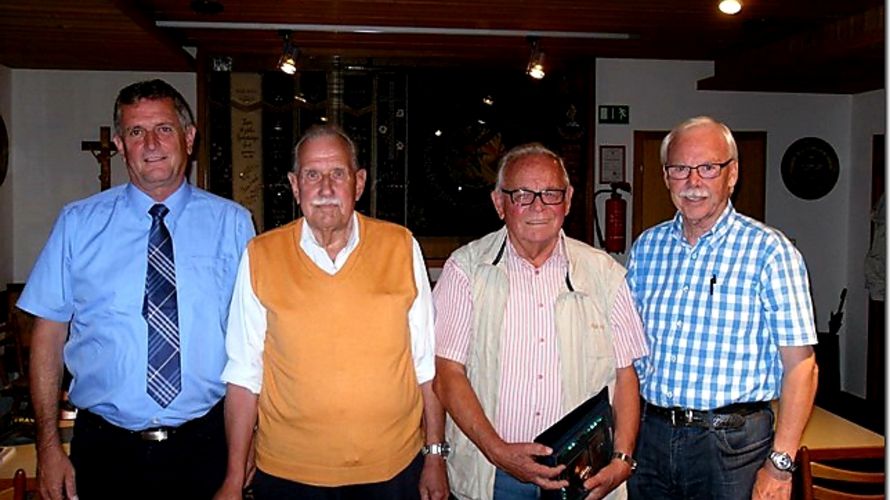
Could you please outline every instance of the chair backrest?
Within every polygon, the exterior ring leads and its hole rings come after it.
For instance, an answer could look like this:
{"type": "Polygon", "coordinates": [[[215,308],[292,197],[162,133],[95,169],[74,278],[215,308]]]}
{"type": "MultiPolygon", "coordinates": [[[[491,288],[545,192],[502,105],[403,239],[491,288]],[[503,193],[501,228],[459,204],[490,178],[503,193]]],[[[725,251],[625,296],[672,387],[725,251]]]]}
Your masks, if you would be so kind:
{"type": "Polygon", "coordinates": [[[798,452],[799,480],[797,484],[800,493],[796,497],[805,500],[884,500],[885,470],[885,450],[883,446],[818,449],[811,450],[804,446],[798,452]]]}
{"type": "Polygon", "coordinates": [[[40,500],[41,497],[38,491],[38,486],[35,478],[28,478],[25,470],[20,468],[21,469],[16,470],[13,480],[13,500],[40,500]]]}

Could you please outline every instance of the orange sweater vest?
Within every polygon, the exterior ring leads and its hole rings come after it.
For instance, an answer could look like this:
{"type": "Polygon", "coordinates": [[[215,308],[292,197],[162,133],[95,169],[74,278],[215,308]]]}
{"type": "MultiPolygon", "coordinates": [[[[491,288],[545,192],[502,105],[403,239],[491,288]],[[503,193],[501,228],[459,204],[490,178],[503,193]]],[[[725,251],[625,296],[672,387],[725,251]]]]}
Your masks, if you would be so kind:
{"type": "Polygon", "coordinates": [[[263,358],[263,384],[258,403],[257,464],[262,471],[277,477],[319,486],[335,486],[386,481],[408,466],[421,447],[422,400],[414,369],[407,315],[416,295],[412,264],[412,244],[410,232],[400,226],[359,216],[360,242],[339,272],[332,276],[319,269],[299,247],[303,218],[257,237],[249,245],[252,287],[267,312],[267,328],[263,358]]]}

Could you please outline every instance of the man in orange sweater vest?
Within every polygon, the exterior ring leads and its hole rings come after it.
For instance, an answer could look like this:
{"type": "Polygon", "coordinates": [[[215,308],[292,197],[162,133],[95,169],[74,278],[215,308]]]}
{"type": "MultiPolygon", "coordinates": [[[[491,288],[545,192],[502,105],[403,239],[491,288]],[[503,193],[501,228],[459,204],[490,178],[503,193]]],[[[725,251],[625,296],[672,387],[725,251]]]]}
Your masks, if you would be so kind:
{"type": "Polygon", "coordinates": [[[227,385],[225,415],[229,454],[227,477],[216,499],[240,499],[253,467],[248,459],[255,433],[256,473],[252,485],[257,500],[295,498],[328,499],[446,499],[448,490],[444,460],[447,455],[442,410],[432,390],[434,363],[431,293],[419,245],[404,227],[355,214],[354,206],[365,186],[366,172],[358,168],[354,145],[340,128],[319,125],[308,130],[295,147],[295,165],[288,178],[304,217],[252,240],[242,258],[231,306],[226,345],[229,359],[222,376],[227,385]]]}

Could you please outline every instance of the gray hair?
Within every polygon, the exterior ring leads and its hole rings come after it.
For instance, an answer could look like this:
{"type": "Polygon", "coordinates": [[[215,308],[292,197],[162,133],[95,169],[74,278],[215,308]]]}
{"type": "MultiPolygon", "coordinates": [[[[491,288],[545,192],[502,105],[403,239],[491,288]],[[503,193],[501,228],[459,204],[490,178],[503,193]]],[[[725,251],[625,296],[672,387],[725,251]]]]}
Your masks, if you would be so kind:
{"type": "Polygon", "coordinates": [[[502,188],[504,179],[504,173],[507,167],[524,157],[535,155],[540,155],[548,157],[554,160],[560,167],[566,187],[570,187],[570,180],[562,158],[551,150],[547,148],[541,143],[534,142],[516,146],[509,150],[499,161],[497,175],[497,181],[495,186],[495,190],[502,188]]]}
{"type": "Polygon", "coordinates": [[[319,124],[311,127],[304,133],[293,149],[293,171],[296,175],[300,172],[299,153],[304,145],[310,141],[316,139],[323,137],[335,137],[340,139],[346,146],[351,168],[353,172],[358,171],[358,165],[356,147],[354,143],[344,130],[338,126],[330,124],[319,124]]]}
{"type": "Polygon", "coordinates": [[[662,165],[666,165],[667,161],[668,151],[675,138],[681,133],[692,128],[704,125],[712,125],[717,127],[722,134],[731,154],[731,159],[738,160],[738,151],[736,142],[730,130],[725,124],[707,116],[698,116],[684,121],[673,128],[662,141],[660,149],[660,158],[662,165]]]}
{"type": "Polygon", "coordinates": [[[152,101],[166,99],[171,99],[183,130],[187,130],[189,126],[194,126],[193,114],[187,102],[176,89],[166,82],[160,79],[155,79],[134,83],[121,89],[114,104],[113,123],[116,134],[121,137],[125,131],[121,130],[122,106],[127,105],[134,105],[143,99],[152,101]]]}

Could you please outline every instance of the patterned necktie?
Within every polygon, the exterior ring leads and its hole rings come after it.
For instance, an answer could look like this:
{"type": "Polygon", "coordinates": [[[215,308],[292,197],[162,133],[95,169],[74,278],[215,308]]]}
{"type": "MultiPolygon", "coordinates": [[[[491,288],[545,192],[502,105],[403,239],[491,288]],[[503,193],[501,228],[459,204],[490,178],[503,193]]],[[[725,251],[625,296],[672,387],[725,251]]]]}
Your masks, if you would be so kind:
{"type": "Polygon", "coordinates": [[[147,393],[163,407],[167,407],[181,390],[180,353],[176,283],[172,239],[163,219],[169,210],[162,204],[156,204],[148,211],[152,216],[152,223],[148,243],[148,260],[143,311],[148,327],[148,354],[147,393]]]}

